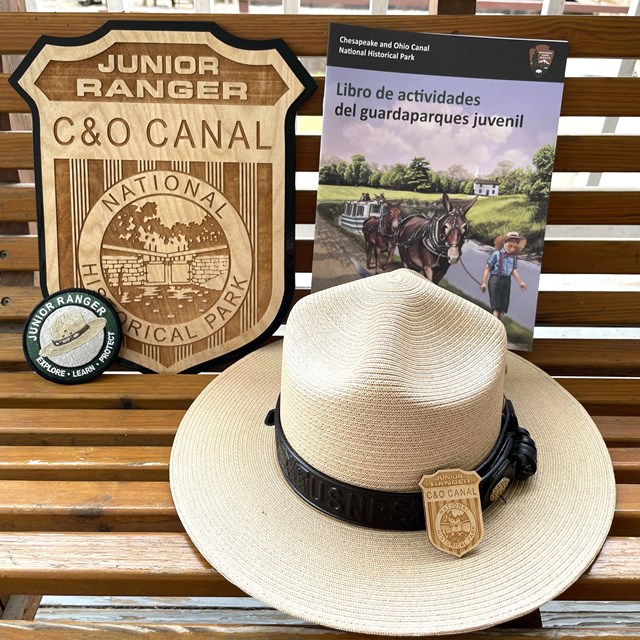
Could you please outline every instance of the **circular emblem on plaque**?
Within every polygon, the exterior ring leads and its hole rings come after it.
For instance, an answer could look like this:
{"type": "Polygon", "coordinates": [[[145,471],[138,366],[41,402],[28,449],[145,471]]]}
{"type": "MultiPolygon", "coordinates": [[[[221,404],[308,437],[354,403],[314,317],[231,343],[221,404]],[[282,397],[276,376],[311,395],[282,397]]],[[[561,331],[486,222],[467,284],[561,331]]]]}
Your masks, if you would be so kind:
{"type": "Polygon", "coordinates": [[[444,504],[437,513],[435,523],[435,527],[438,538],[443,545],[451,549],[461,549],[469,545],[475,536],[477,527],[475,517],[471,510],[465,505],[458,502],[444,504]]]}
{"type": "Polygon", "coordinates": [[[81,289],[67,289],[47,297],[33,310],[26,323],[23,338],[23,347],[26,359],[33,370],[46,379],[60,384],[78,384],[92,379],[104,372],[117,357],[121,343],[121,327],[116,311],[107,300],[93,292],[81,289]]]}
{"type": "Polygon", "coordinates": [[[115,303],[126,337],[154,346],[184,346],[204,339],[223,328],[240,308],[247,294],[252,272],[252,252],[250,239],[244,222],[234,207],[221,192],[202,180],[178,171],[145,171],[117,182],[105,193],[90,211],[82,228],[79,246],[79,261],[83,284],[98,290],[115,303]]]}

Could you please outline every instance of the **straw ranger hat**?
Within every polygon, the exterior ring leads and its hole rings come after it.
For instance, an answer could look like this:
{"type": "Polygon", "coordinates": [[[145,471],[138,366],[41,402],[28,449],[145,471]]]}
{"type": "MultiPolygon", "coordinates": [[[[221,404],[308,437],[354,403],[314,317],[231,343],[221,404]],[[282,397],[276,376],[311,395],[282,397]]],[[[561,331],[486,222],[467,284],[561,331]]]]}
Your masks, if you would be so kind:
{"type": "MultiPolygon", "coordinates": [[[[179,516],[198,550],[222,575],[249,594],[278,609],[311,622],[349,631],[398,635],[436,635],[478,630],[524,615],[562,592],[589,567],[607,536],[615,507],[615,485],[610,457],[597,428],[578,402],[539,368],[506,351],[505,329],[494,316],[407,270],[397,270],[307,295],[290,313],[283,343],[267,345],[230,367],[204,390],[187,412],[177,434],[170,460],[171,488],[179,516]],[[494,464],[505,432],[504,396],[512,403],[522,438],[536,441],[538,470],[530,478],[509,482],[501,498],[483,509],[485,539],[461,559],[435,548],[411,511],[365,500],[346,513],[347,495],[389,495],[401,506],[420,493],[421,478],[442,469],[481,470],[494,464]]],[[[449,513],[449,529],[461,537],[469,528],[462,510],[449,513]]],[[[493,482],[521,463],[509,456],[493,482]]]]}
{"type": "Polygon", "coordinates": [[[51,341],[41,348],[39,355],[45,357],[55,357],[69,352],[87,343],[105,328],[107,322],[105,318],[97,318],[86,321],[80,311],[70,310],[63,313],[53,321],[50,329],[51,341]]]}
{"type": "Polygon", "coordinates": [[[517,251],[518,253],[522,251],[526,245],[527,239],[515,231],[511,231],[506,234],[502,236],[497,237],[494,242],[494,247],[498,250],[502,249],[504,245],[507,241],[513,241],[518,243],[518,247],[517,251]]]}

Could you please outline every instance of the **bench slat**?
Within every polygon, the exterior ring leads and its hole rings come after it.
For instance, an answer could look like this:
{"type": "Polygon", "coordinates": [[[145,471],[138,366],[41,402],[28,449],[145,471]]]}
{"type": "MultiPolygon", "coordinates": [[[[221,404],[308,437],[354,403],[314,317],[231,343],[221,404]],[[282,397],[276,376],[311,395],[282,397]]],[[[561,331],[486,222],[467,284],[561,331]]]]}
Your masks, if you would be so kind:
{"type": "Polygon", "coordinates": [[[6,593],[66,595],[149,595],[232,596],[245,595],[238,589],[229,583],[206,563],[193,546],[186,534],[180,533],[72,533],[0,533],[0,579],[6,593]]]}
{"type": "Polygon", "coordinates": [[[638,191],[608,191],[604,189],[590,190],[552,191],[549,201],[548,224],[610,225],[621,224],[640,224],[640,208],[638,204],[638,191]]]}
{"type": "MultiPolygon", "coordinates": [[[[640,375],[640,340],[582,339],[533,339],[533,352],[522,352],[521,355],[552,375],[590,375],[594,376],[615,375],[640,375]]],[[[0,371],[26,371],[30,369],[24,357],[22,347],[22,338],[20,334],[5,334],[0,341],[0,371]]],[[[118,370],[126,370],[125,366],[119,366],[118,370]]]]}
{"type": "MultiPolygon", "coordinates": [[[[0,413],[0,446],[171,446],[178,426],[184,414],[184,410],[165,411],[161,410],[91,410],[61,409],[53,412],[46,409],[3,409],[0,413]]],[[[592,416],[609,447],[640,447],[640,416],[592,416]]]]}
{"type": "MultiPolygon", "coordinates": [[[[137,482],[133,484],[126,482],[102,481],[82,482],[46,481],[37,482],[25,481],[4,481],[0,495],[0,531],[162,531],[171,532],[184,530],[175,511],[168,482],[137,482]]],[[[623,505],[625,517],[640,526],[640,486],[637,499],[633,491],[623,505]],[[637,518],[631,515],[638,510],[637,518]]]]}
{"type": "Polygon", "coordinates": [[[637,326],[640,315],[640,292],[631,291],[625,292],[596,291],[588,292],[543,291],[539,293],[536,317],[536,326],[616,326],[620,327],[629,326],[637,326]]]}
{"type": "MultiPolygon", "coordinates": [[[[106,374],[88,384],[73,386],[58,385],[47,381],[32,373],[19,373],[3,376],[0,388],[0,408],[59,409],[68,409],[71,402],[76,409],[186,409],[197,395],[213,380],[213,375],[161,375],[154,377],[154,385],[149,385],[149,377],[135,374],[106,374]]],[[[640,379],[626,378],[594,379],[561,378],[557,381],[577,398],[590,413],[602,415],[635,415],[640,413],[640,379]]]]}
{"type": "Polygon", "coordinates": [[[638,415],[640,411],[640,379],[636,378],[564,378],[556,378],[560,384],[579,400],[588,412],[592,414],[623,415],[638,415]]]}
{"type": "MultiPolygon", "coordinates": [[[[5,481],[0,494],[0,531],[10,532],[25,531],[53,531],[140,532],[155,531],[174,532],[183,530],[173,503],[168,482],[135,482],[94,481],[88,482],[43,481],[38,482],[22,481],[5,481]]],[[[617,504],[611,535],[624,536],[640,535],[640,484],[618,484],[617,489],[617,504]]]]}
{"type": "Polygon", "coordinates": [[[0,286],[0,321],[20,321],[24,322],[34,308],[43,298],[43,296],[39,288],[33,287],[4,287],[0,286]]]}
{"type": "MultiPolygon", "coordinates": [[[[207,625],[203,624],[152,624],[121,622],[116,625],[108,623],[82,622],[54,623],[42,622],[0,621],[0,632],[4,640],[137,640],[144,637],[153,640],[218,640],[229,638],[236,640],[299,640],[393,640],[390,636],[354,634],[310,625],[292,624],[246,625],[224,624],[207,625]]],[[[459,640],[552,640],[629,640],[639,637],[640,629],[635,627],[599,628],[564,628],[528,629],[524,632],[517,628],[512,630],[507,627],[454,636],[459,640]]]]}
{"type": "MultiPolygon", "coordinates": [[[[577,57],[592,56],[623,57],[640,58],[640,43],[636,37],[640,18],[612,16],[444,16],[297,15],[293,20],[291,16],[246,14],[234,15],[216,14],[215,23],[240,38],[257,39],[282,38],[286,33],[286,41],[296,55],[311,56],[325,55],[328,25],[332,22],[400,30],[471,34],[508,37],[566,39],[571,42],[571,55],[577,57]]],[[[86,35],[104,24],[105,18],[102,14],[60,13],[43,13],[34,14],[26,13],[3,13],[3,30],[6,35],[0,46],[0,54],[25,53],[44,31],[48,35],[63,37],[86,35]]],[[[153,14],[154,21],[168,21],[175,22],[211,19],[208,15],[153,14]]],[[[131,20],[129,15],[109,14],[111,20],[131,20]]]]}
{"type": "Polygon", "coordinates": [[[0,445],[5,446],[21,445],[30,446],[171,446],[177,428],[184,414],[184,410],[145,410],[147,411],[72,409],[53,411],[43,409],[3,409],[0,413],[0,445]]]}
{"type": "MultiPolygon", "coordinates": [[[[558,137],[554,167],[556,171],[589,171],[596,172],[619,171],[640,171],[640,136],[622,135],[575,135],[558,137]]],[[[0,169],[32,169],[34,164],[31,133],[27,132],[0,132],[0,169]]],[[[319,164],[320,136],[316,135],[296,136],[296,170],[301,171],[317,171],[319,164]]]]}
{"type": "MultiPolygon", "coordinates": [[[[634,274],[640,272],[640,240],[583,240],[569,241],[549,240],[544,245],[543,273],[583,273],[634,274]]],[[[0,267],[5,271],[37,271],[39,267],[38,238],[28,236],[6,236],[0,236],[0,251],[6,251],[6,257],[0,260],[0,267]]],[[[313,257],[313,240],[298,240],[295,244],[295,263],[297,272],[311,272],[313,257]]]]}
{"type": "MultiPolygon", "coordinates": [[[[206,563],[184,533],[46,533],[0,533],[0,577],[4,590],[10,593],[64,595],[146,595],[233,596],[242,595],[241,591],[226,581],[206,563]]],[[[593,566],[560,599],[601,599],[606,588],[607,599],[640,600],[640,565],[636,562],[629,562],[629,558],[640,557],[640,538],[609,537],[593,566]]]]}
{"type": "Polygon", "coordinates": [[[617,375],[625,375],[636,376],[640,375],[640,340],[580,339],[533,339],[533,352],[523,352],[519,354],[524,357],[552,375],[592,375],[596,376],[617,375]]]}
{"type": "MultiPolygon", "coordinates": [[[[588,224],[593,225],[640,224],[640,210],[637,191],[590,190],[553,191],[549,203],[548,224],[588,224]]],[[[31,185],[0,184],[0,221],[36,221],[35,188],[31,185]]],[[[296,222],[302,224],[311,224],[315,223],[316,191],[296,191],[296,222]]]]}
{"type": "MultiPolygon", "coordinates": [[[[156,447],[150,446],[128,447],[110,446],[106,447],[14,446],[1,446],[0,451],[0,480],[39,480],[79,481],[98,480],[121,481],[168,481],[170,447],[156,447]]],[[[640,448],[609,448],[617,483],[640,483],[640,448]]]]}
{"type": "Polygon", "coordinates": [[[168,480],[168,470],[170,447],[159,447],[149,446],[127,447],[114,446],[106,447],[91,447],[29,446],[25,447],[5,446],[0,448],[0,480],[107,480],[150,481],[168,480]]]}
{"type": "Polygon", "coordinates": [[[150,386],[148,376],[132,374],[106,374],[88,384],[72,386],[60,385],[45,380],[33,373],[17,373],[2,377],[0,388],[0,408],[44,408],[67,409],[71,406],[77,409],[186,409],[197,395],[213,380],[213,375],[163,375],[155,376],[150,386]]]}
{"type": "Polygon", "coordinates": [[[36,205],[35,198],[35,187],[31,184],[27,185],[13,184],[4,184],[0,183],[0,222],[15,221],[23,222],[36,221],[35,210],[36,205]]]}
{"type": "Polygon", "coordinates": [[[640,416],[592,416],[608,446],[613,447],[640,447],[640,416]]]}
{"type": "MultiPolygon", "coordinates": [[[[635,78],[617,77],[606,78],[587,77],[583,78],[566,78],[561,108],[561,116],[640,116],[640,88],[635,78]],[[610,100],[612,95],[616,96],[616,100],[610,100]]],[[[29,113],[28,105],[8,83],[8,74],[0,74],[0,113],[29,113]]],[[[300,108],[299,115],[321,115],[325,84],[325,77],[315,77],[318,86],[315,92],[300,108]]]]}

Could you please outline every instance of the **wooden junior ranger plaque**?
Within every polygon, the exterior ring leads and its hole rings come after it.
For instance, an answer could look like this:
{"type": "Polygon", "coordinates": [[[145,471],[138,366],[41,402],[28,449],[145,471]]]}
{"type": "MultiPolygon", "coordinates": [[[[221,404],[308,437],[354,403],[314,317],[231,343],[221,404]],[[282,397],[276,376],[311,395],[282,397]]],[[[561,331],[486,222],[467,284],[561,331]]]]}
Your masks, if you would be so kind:
{"type": "Polygon", "coordinates": [[[159,372],[193,371],[230,354],[241,355],[272,333],[280,322],[293,293],[294,189],[294,124],[296,110],[316,85],[283,41],[252,41],[236,39],[212,24],[175,24],[117,21],[83,38],[41,38],[10,80],[33,110],[42,284],[45,295],[64,289],[81,287],[99,292],[113,303],[122,322],[124,340],[120,355],[129,364],[159,372]]]}
{"type": "Polygon", "coordinates": [[[423,475],[418,485],[422,488],[427,532],[429,539],[434,547],[446,553],[461,557],[476,547],[482,541],[484,529],[479,488],[480,478],[475,471],[465,471],[461,469],[445,469],[429,475],[423,475]]]}

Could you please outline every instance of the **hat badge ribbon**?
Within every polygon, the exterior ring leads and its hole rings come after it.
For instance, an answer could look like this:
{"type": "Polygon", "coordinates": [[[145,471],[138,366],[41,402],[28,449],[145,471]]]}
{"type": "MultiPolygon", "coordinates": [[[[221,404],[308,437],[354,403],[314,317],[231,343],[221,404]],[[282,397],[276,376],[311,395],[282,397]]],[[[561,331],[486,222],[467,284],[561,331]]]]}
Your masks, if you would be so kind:
{"type": "Polygon", "coordinates": [[[535,474],[537,469],[537,451],[535,443],[526,429],[520,427],[512,403],[505,398],[500,431],[493,449],[475,470],[447,469],[428,475],[423,475],[418,484],[422,492],[391,492],[369,489],[345,483],[320,472],[305,461],[293,448],[285,436],[280,417],[280,397],[275,408],[267,413],[265,424],[274,427],[278,463],[285,479],[292,489],[306,502],[323,513],[355,525],[386,530],[413,531],[426,529],[431,543],[442,551],[460,557],[480,544],[484,531],[482,512],[498,500],[511,481],[523,481],[535,474]]]}

